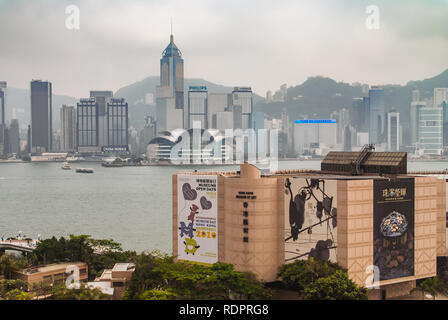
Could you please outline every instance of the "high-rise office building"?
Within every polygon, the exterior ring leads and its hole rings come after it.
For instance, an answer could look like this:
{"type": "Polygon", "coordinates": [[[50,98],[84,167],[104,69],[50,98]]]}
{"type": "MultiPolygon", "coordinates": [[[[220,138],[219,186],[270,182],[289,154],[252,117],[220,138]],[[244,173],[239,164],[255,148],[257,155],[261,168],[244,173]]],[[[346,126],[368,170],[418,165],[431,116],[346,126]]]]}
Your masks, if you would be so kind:
{"type": "MultiPolygon", "coordinates": [[[[234,113],[236,113],[235,108],[237,106],[241,107],[241,129],[246,129],[250,128],[251,124],[251,117],[253,110],[253,95],[252,91],[250,87],[234,87],[234,89],[232,92],[232,105],[234,113]]],[[[236,129],[238,124],[234,123],[236,129]]]]}
{"type": "Polygon", "coordinates": [[[160,62],[160,85],[156,89],[156,115],[159,131],[168,131],[184,127],[183,126],[184,91],[184,62],[180,51],[174,43],[174,38],[171,34],[169,44],[163,52],[160,62]]]}
{"type": "Polygon", "coordinates": [[[412,103],[411,101],[410,112],[410,141],[409,139],[410,145],[415,145],[418,141],[418,132],[419,124],[418,113],[420,108],[425,107],[426,107],[426,102],[422,101],[413,101],[412,103]]]}
{"type": "Polygon", "coordinates": [[[98,142],[98,116],[97,118],[98,110],[98,104],[95,98],[89,98],[85,99],[81,99],[77,104],[77,110],[76,114],[77,118],[77,148],[79,152],[84,153],[93,153],[100,152],[101,148],[98,142]]]}
{"type": "Polygon", "coordinates": [[[90,91],[90,98],[95,98],[95,100],[98,105],[98,115],[97,113],[98,121],[98,145],[101,147],[108,145],[108,129],[107,120],[108,122],[107,114],[108,110],[107,109],[107,105],[113,97],[113,92],[106,90],[97,90],[93,91],[90,91]]]}
{"type": "Polygon", "coordinates": [[[74,106],[63,105],[60,110],[61,132],[61,151],[67,152],[70,151],[75,151],[77,146],[76,139],[76,111],[74,106]]]}
{"type": "Polygon", "coordinates": [[[378,87],[372,87],[369,91],[369,108],[370,118],[369,133],[370,143],[377,144],[383,142],[383,136],[385,125],[385,121],[384,119],[385,115],[385,111],[384,90],[378,87]]]}
{"type": "Polygon", "coordinates": [[[440,155],[442,151],[443,141],[443,123],[442,107],[422,107],[418,109],[418,142],[419,140],[418,146],[419,152],[423,155],[440,155]]]}
{"type": "Polygon", "coordinates": [[[188,103],[185,129],[189,129],[193,128],[193,122],[200,122],[202,129],[209,129],[208,120],[208,94],[206,86],[190,86],[188,93],[188,103]]]}
{"type": "Polygon", "coordinates": [[[363,98],[353,98],[350,113],[350,121],[351,125],[355,127],[358,131],[364,131],[365,129],[365,113],[364,102],[363,98]]]}
{"type": "Polygon", "coordinates": [[[399,113],[395,111],[392,111],[387,113],[387,139],[388,151],[398,151],[400,147],[400,120],[399,113]]]}
{"type": "Polygon", "coordinates": [[[129,138],[128,135],[128,103],[123,99],[112,98],[107,104],[107,115],[108,119],[107,123],[108,133],[108,141],[106,146],[101,146],[103,147],[102,151],[115,152],[124,152],[128,151],[129,138]]]}
{"type": "Polygon", "coordinates": [[[34,80],[30,82],[31,91],[31,152],[41,153],[42,152],[50,152],[52,149],[52,137],[53,133],[52,122],[52,86],[51,82],[38,80],[34,80]]]}
{"type": "MultiPolygon", "coordinates": [[[[229,111],[229,106],[231,106],[232,95],[228,93],[208,93],[208,122],[209,128],[218,129],[217,124],[214,120],[218,113],[229,111]]],[[[233,119],[232,121],[232,127],[228,127],[227,129],[233,129],[233,119]]]]}
{"type": "Polygon", "coordinates": [[[433,97],[434,107],[438,107],[442,106],[443,102],[444,102],[448,103],[448,88],[434,88],[434,95],[433,97]]]}
{"type": "Polygon", "coordinates": [[[6,117],[7,99],[7,82],[5,81],[0,81],[0,125],[6,125],[6,117]]]}
{"type": "Polygon", "coordinates": [[[89,99],[81,99],[77,106],[77,148],[79,152],[86,153],[99,153],[103,152],[107,153],[120,154],[125,153],[129,150],[128,117],[128,103],[122,98],[112,98],[112,92],[108,91],[91,91],[89,99]]]}
{"type": "Polygon", "coordinates": [[[19,124],[18,119],[12,119],[11,122],[9,130],[9,152],[12,153],[19,154],[20,152],[20,135],[19,124]]]}

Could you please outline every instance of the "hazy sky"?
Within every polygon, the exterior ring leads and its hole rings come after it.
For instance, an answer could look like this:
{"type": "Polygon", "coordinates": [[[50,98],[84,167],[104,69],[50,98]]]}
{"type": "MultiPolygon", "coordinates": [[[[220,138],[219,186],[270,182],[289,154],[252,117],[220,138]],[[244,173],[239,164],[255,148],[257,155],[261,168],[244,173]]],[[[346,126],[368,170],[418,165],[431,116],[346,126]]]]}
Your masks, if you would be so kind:
{"type": "Polygon", "coordinates": [[[113,91],[151,75],[159,75],[159,59],[169,40],[171,17],[173,21],[175,42],[182,52],[185,63],[185,78],[201,78],[224,85],[247,85],[263,96],[268,89],[275,90],[284,82],[289,86],[300,84],[310,76],[321,75],[331,77],[338,81],[353,82],[357,81],[372,84],[396,83],[403,84],[410,80],[418,80],[434,76],[448,68],[448,0],[275,0],[193,0],[187,1],[147,0],[0,0],[0,80],[7,80],[10,86],[28,88],[30,79],[43,79],[53,81],[53,93],[85,97],[91,89],[109,89],[113,91]],[[377,5],[380,10],[380,30],[368,30],[365,25],[367,5],[377,5]],[[66,29],[66,7],[72,4],[80,8],[80,30],[66,29]]]}

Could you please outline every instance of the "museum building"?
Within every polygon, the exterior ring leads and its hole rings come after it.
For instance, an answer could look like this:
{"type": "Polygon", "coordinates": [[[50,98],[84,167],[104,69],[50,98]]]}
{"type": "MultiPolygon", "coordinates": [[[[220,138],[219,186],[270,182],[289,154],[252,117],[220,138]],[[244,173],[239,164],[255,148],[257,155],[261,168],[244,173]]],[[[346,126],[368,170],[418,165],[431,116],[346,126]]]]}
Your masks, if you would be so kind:
{"type": "Polygon", "coordinates": [[[208,264],[219,261],[233,264],[237,270],[254,272],[260,279],[269,282],[276,281],[278,268],[282,264],[312,257],[333,261],[347,269],[349,277],[357,284],[369,288],[369,299],[391,298],[409,294],[418,279],[436,276],[437,270],[437,259],[446,259],[446,181],[433,176],[407,175],[407,154],[400,152],[374,152],[368,148],[358,152],[330,152],[321,164],[321,170],[281,170],[271,174],[262,174],[258,168],[248,163],[243,164],[238,172],[191,172],[174,174],[172,178],[173,224],[173,254],[179,260],[208,264]]]}

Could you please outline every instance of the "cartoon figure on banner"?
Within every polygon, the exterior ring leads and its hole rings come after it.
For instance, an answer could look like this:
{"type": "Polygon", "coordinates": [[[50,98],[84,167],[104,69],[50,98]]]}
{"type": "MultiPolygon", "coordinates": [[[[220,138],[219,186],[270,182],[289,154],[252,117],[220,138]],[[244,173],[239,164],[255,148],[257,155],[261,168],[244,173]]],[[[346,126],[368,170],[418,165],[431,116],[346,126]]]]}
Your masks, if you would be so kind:
{"type": "Polygon", "coordinates": [[[185,245],[185,253],[194,255],[198,248],[200,248],[200,247],[194,239],[190,238],[186,238],[184,242],[183,242],[185,245]]]}
{"type": "Polygon", "coordinates": [[[195,218],[195,214],[196,216],[199,212],[198,213],[199,207],[197,205],[193,204],[190,208],[190,213],[188,217],[188,221],[189,220],[193,223],[195,218]]]}

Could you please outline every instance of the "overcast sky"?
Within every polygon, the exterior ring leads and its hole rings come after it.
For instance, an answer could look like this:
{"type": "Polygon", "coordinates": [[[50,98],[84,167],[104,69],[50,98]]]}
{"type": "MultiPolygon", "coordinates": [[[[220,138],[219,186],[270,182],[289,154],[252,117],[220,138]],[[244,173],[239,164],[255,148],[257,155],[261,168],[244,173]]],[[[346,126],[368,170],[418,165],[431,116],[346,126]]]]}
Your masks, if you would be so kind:
{"type": "Polygon", "coordinates": [[[0,80],[8,81],[9,86],[28,88],[31,79],[44,79],[53,82],[53,93],[84,97],[93,89],[109,89],[113,91],[151,75],[159,75],[159,59],[169,40],[171,18],[173,22],[175,42],[182,52],[185,62],[185,78],[201,78],[224,85],[247,85],[263,96],[268,89],[275,90],[284,82],[289,86],[300,84],[309,76],[324,75],[339,81],[375,84],[393,83],[404,84],[410,80],[418,80],[434,76],[448,68],[448,0],[275,0],[197,0],[191,1],[129,0],[0,0],[0,80]],[[370,30],[365,27],[367,5],[377,5],[380,10],[380,30],[370,30]],[[66,7],[73,4],[80,8],[80,30],[66,29],[66,7]]]}

